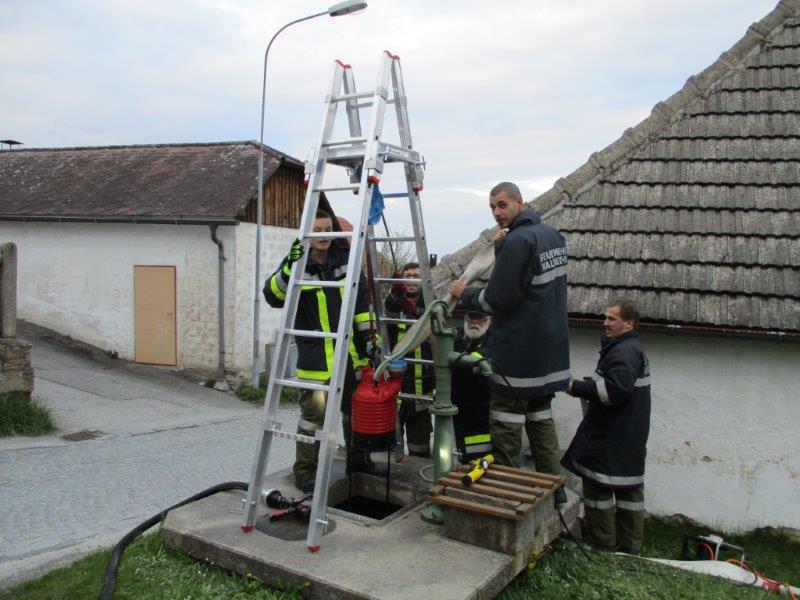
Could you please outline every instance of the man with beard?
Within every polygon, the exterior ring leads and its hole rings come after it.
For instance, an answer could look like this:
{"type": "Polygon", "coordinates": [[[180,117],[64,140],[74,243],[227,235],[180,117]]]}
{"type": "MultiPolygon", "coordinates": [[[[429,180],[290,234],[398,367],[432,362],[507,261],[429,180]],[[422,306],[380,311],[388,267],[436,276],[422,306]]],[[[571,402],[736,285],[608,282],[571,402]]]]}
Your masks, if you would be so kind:
{"type": "Polygon", "coordinates": [[[635,303],[627,298],[612,302],[606,309],[604,323],[605,335],[601,341],[600,356],[594,376],[570,382],[566,393],[588,401],[588,410],[562,460],[563,466],[582,478],[585,513],[587,541],[599,547],[635,554],[640,551],[643,537],[644,511],[644,493],[643,488],[647,439],[649,434],[651,401],[650,390],[650,368],[637,331],[639,316],[635,303]]]}
{"type": "MultiPolygon", "coordinates": [[[[303,286],[298,303],[294,327],[299,330],[335,332],[338,326],[342,304],[342,294],[340,288],[314,286],[313,281],[344,280],[347,273],[349,247],[339,239],[323,238],[311,238],[304,279],[312,282],[303,286]]],[[[350,415],[351,401],[356,385],[355,370],[368,364],[366,345],[369,337],[372,315],[369,310],[367,281],[362,273],[359,278],[353,321],[354,332],[349,345],[350,362],[348,361],[341,403],[345,440],[350,456],[350,415]]],[[[327,383],[332,376],[334,357],[334,343],[333,339],[297,336],[297,378],[327,383]]],[[[267,279],[263,292],[268,305],[277,308],[283,308],[293,263],[302,257],[304,249],[299,239],[292,244],[287,256],[275,272],[267,279]]],[[[323,391],[302,390],[299,401],[300,411],[297,433],[312,437],[324,424],[327,397],[323,391]]],[[[293,472],[296,487],[305,493],[313,491],[318,461],[319,442],[313,445],[297,442],[293,472]]],[[[333,223],[331,216],[323,210],[317,210],[315,217],[313,232],[331,232],[333,223]]],[[[368,455],[361,451],[350,464],[352,469],[361,470],[369,467],[368,455]]]]}
{"type": "MultiPolygon", "coordinates": [[[[427,403],[421,399],[398,399],[399,411],[399,431],[405,435],[409,455],[430,458],[430,436],[433,429],[427,403]]],[[[421,293],[421,285],[417,283],[394,284],[384,302],[387,316],[396,318],[417,319],[425,310],[424,300],[421,293]]],[[[419,396],[430,395],[435,383],[434,371],[429,366],[416,363],[411,363],[405,373],[402,390],[404,394],[419,396]]],[[[421,279],[419,263],[411,262],[404,265],[399,276],[405,279],[421,279]]],[[[392,347],[400,340],[408,329],[408,324],[395,324],[389,328],[390,341],[392,347]]],[[[432,359],[432,351],[430,342],[426,341],[414,351],[413,359],[432,359]]]]}
{"type": "MultiPolygon", "coordinates": [[[[569,361],[567,303],[567,250],[563,235],[545,223],[535,211],[525,207],[518,185],[502,181],[489,192],[489,206],[498,225],[495,235],[495,263],[486,288],[469,287],[457,279],[448,289],[466,310],[484,310],[493,316],[493,329],[489,349],[493,362],[491,408],[490,413],[493,454],[497,464],[518,467],[523,429],[527,433],[538,472],[560,474],[558,441],[550,404],[556,392],[565,390],[569,381],[569,361]]],[[[556,494],[556,503],[566,503],[566,493],[560,487],[556,494]]]]}
{"type": "MultiPolygon", "coordinates": [[[[491,393],[487,377],[479,373],[475,368],[455,363],[452,372],[451,386],[453,404],[458,408],[458,412],[453,418],[456,445],[460,454],[462,463],[484,456],[492,451],[489,416],[489,404],[491,393]]],[[[462,329],[460,329],[454,342],[455,351],[478,358],[485,358],[483,348],[491,322],[491,317],[483,311],[472,310],[466,313],[462,329]]]]}

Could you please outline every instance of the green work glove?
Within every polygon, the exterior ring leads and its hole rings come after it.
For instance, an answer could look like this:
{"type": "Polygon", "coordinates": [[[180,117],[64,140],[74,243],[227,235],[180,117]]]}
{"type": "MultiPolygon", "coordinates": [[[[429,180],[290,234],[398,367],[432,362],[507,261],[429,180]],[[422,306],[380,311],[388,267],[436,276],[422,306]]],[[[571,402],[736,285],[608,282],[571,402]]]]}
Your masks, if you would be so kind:
{"type": "Polygon", "coordinates": [[[304,247],[299,239],[295,239],[291,246],[286,258],[287,262],[287,266],[291,267],[293,263],[299,260],[303,255],[304,251],[304,247]]]}

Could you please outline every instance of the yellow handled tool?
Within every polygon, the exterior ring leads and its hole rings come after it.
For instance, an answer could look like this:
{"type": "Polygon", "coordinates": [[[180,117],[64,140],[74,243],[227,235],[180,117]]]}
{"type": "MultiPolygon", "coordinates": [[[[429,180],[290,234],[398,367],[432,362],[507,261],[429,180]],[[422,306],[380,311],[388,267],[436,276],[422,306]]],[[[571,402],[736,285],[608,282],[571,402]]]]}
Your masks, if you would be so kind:
{"type": "Polygon", "coordinates": [[[494,461],[493,455],[489,454],[481,458],[470,461],[469,464],[472,468],[469,472],[462,477],[462,483],[466,486],[468,486],[475,482],[483,476],[494,461]]]}

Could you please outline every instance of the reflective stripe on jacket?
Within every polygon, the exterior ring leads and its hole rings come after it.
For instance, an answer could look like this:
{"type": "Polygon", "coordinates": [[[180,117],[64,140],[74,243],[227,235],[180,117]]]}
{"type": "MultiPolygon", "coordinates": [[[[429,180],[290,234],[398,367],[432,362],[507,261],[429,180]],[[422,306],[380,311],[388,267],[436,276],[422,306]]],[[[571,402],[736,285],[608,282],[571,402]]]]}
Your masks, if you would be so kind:
{"type": "Polygon", "coordinates": [[[536,212],[526,208],[513,220],[506,236],[495,245],[495,262],[491,276],[485,288],[467,287],[459,300],[465,308],[482,310],[493,315],[491,340],[487,344],[487,350],[494,360],[494,372],[491,378],[493,389],[505,397],[531,398],[565,390],[569,379],[569,355],[567,309],[567,252],[564,237],[557,231],[543,222],[536,212]]]}
{"type": "Polygon", "coordinates": [[[573,394],[589,401],[589,408],[562,460],[562,464],[565,468],[602,486],[616,488],[638,487],[644,479],[647,440],[649,435],[651,403],[649,362],[643,350],[638,334],[634,331],[611,339],[604,338],[595,376],[573,381],[573,394]]]}
{"type": "MultiPolygon", "coordinates": [[[[312,283],[302,286],[294,328],[304,330],[328,332],[335,332],[338,324],[344,289],[316,286],[312,283]]],[[[297,336],[295,340],[298,348],[297,374],[300,378],[326,381],[332,376],[335,342],[329,338],[310,338],[297,336]]],[[[349,352],[353,366],[357,368],[367,364],[364,338],[374,317],[369,311],[367,282],[362,272],[359,277],[353,322],[353,329],[358,333],[350,335],[349,352]]],[[[341,280],[346,277],[349,251],[334,240],[324,263],[318,263],[308,256],[304,280],[319,281],[341,280]]],[[[274,308],[283,308],[291,270],[284,259],[278,269],[267,279],[263,291],[267,303],[274,308]]]]}

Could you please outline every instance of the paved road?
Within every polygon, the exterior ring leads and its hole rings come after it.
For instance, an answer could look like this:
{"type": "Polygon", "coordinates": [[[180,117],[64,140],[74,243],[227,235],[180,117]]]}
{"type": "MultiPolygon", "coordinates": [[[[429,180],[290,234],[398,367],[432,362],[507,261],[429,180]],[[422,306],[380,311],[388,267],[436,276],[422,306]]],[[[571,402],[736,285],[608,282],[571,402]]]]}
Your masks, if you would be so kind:
{"type": "MultiPolygon", "coordinates": [[[[101,353],[69,344],[27,327],[21,337],[33,342],[33,360],[36,376],[34,394],[52,409],[59,431],[54,436],[0,439],[0,588],[104,545],[112,545],[124,531],[174,503],[219,482],[248,479],[257,438],[259,410],[229,395],[200,386],[192,379],[154,367],[146,367],[108,359],[101,353]],[[101,438],[71,443],[57,437],[66,430],[93,428],[103,432],[101,438]]],[[[293,444],[276,439],[269,471],[289,466],[293,458],[293,444]]],[[[290,410],[281,411],[282,420],[292,428],[298,414],[290,410]]]]}

